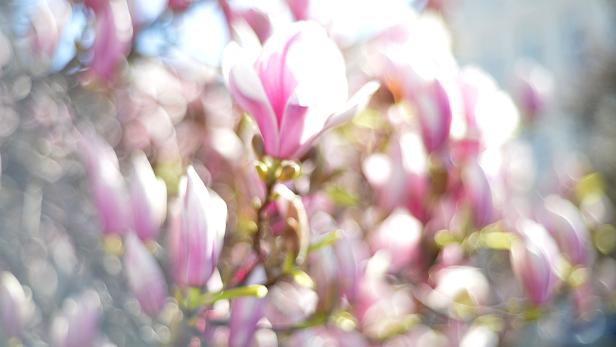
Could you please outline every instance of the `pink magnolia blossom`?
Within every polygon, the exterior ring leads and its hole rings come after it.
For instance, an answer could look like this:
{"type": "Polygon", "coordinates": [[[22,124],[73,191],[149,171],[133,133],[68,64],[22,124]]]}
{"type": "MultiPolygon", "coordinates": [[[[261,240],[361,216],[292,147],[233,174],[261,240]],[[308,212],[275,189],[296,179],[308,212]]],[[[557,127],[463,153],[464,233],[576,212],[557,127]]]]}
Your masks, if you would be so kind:
{"type": "Polygon", "coordinates": [[[586,265],[590,257],[590,234],[579,211],[571,202],[557,196],[552,195],[546,198],[544,202],[546,213],[544,217],[545,226],[555,239],[563,253],[571,262],[577,265],[586,265]]]}
{"type": "MultiPolygon", "coordinates": [[[[259,320],[263,317],[266,311],[267,302],[267,298],[243,297],[232,300],[231,305],[231,314],[229,326],[229,336],[228,345],[231,347],[247,347],[252,346],[259,320]]],[[[247,284],[260,284],[264,283],[266,279],[265,270],[261,267],[257,267],[247,280],[247,284]]]]}
{"type": "Polygon", "coordinates": [[[133,35],[133,28],[130,14],[126,1],[114,1],[110,2],[90,1],[86,5],[92,8],[96,17],[95,22],[95,38],[91,51],[92,57],[89,63],[90,73],[105,82],[110,82],[113,78],[117,68],[128,52],[133,35]]]}
{"type": "Polygon", "coordinates": [[[476,163],[472,162],[466,164],[462,174],[462,179],[464,187],[464,192],[465,198],[470,207],[474,225],[479,228],[483,227],[492,222],[494,218],[494,209],[491,189],[487,178],[482,168],[476,163]]]}
{"type": "Polygon", "coordinates": [[[551,298],[558,283],[558,278],[556,272],[556,267],[559,254],[556,244],[543,226],[532,221],[528,220],[523,220],[518,223],[518,230],[521,235],[522,240],[515,242],[511,249],[510,256],[513,272],[520,282],[529,300],[535,305],[540,306],[548,302],[551,298]]]}
{"type": "Polygon", "coordinates": [[[119,170],[118,160],[113,148],[102,139],[94,135],[81,138],[81,153],[86,166],[91,191],[93,195],[95,206],[97,210],[102,230],[104,234],[124,234],[129,228],[129,202],[124,180],[119,170]]]}
{"type": "Polygon", "coordinates": [[[160,227],[165,219],[167,200],[166,186],[163,180],[156,177],[154,172],[146,156],[142,153],[137,153],[133,158],[133,170],[130,182],[130,199],[132,216],[133,228],[139,237],[143,241],[156,239],[160,231],[160,227]]]}
{"type": "Polygon", "coordinates": [[[308,13],[310,5],[310,0],[286,0],[287,4],[292,15],[294,19],[299,21],[308,19],[308,13]]]}
{"type": "Polygon", "coordinates": [[[26,326],[33,313],[33,307],[32,303],[25,293],[23,288],[15,276],[8,272],[2,272],[0,276],[0,331],[2,331],[4,336],[11,337],[18,337],[23,333],[26,326]]]}
{"type": "Polygon", "coordinates": [[[428,176],[428,155],[419,136],[411,132],[407,132],[400,135],[393,143],[388,154],[375,154],[367,158],[363,163],[363,172],[371,186],[375,189],[380,206],[386,210],[392,210],[397,207],[406,206],[413,216],[423,222],[427,222],[429,215],[426,202],[430,187],[428,176]]]}
{"type": "Polygon", "coordinates": [[[275,32],[267,41],[256,59],[250,50],[241,48],[237,43],[231,43],[225,50],[223,61],[223,71],[230,91],[238,105],[250,114],[257,124],[263,139],[265,153],[277,158],[296,159],[306,152],[321,133],[347,119],[376,89],[376,83],[367,83],[360,91],[347,101],[348,89],[344,60],[340,51],[321,26],[313,22],[299,22],[291,25],[287,30],[275,32]]]}
{"type": "Polygon", "coordinates": [[[420,246],[422,231],[422,227],[421,223],[407,212],[403,210],[396,210],[383,222],[372,236],[370,241],[373,251],[382,251],[387,253],[390,257],[390,270],[396,272],[404,269],[418,259],[421,251],[420,246]]]}
{"type": "Polygon", "coordinates": [[[172,273],[177,284],[181,286],[188,286],[201,287],[206,283],[216,268],[225,233],[227,214],[227,207],[224,201],[213,191],[208,189],[194,169],[190,166],[180,184],[179,202],[182,209],[172,222],[170,241],[170,246],[172,273]]]}
{"type": "Polygon", "coordinates": [[[143,311],[152,316],[157,315],[163,307],[167,293],[167,286],[162,272],[158,264],[152,255],[148,251],[142,242],[132,232],[126,236],[126,252],[124,258],[124,264],[129,286],[139,303],[143,311]]]}
{"type": "Polygon", "coordinates": [[[93,347],[99,331],[99,322],[102,312],[101,302],[97,293],[92,290],[88,290],[77,297],[65,300],[63,307],[62,312],[53,319],[50,333],[53,347],[93,347]]]}

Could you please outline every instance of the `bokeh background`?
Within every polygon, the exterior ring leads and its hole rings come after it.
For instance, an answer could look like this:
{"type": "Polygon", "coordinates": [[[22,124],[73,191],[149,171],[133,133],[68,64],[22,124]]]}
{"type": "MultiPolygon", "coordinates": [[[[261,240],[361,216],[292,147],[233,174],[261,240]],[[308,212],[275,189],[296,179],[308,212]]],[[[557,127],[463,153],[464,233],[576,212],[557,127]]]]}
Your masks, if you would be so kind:
{"type": "MultiPolygon", "coordinates": [[[[5,0],[0,2],[0,270],[14,273],[36,305],[25,346],[47,346],[50,321],[83,290],[95,290],[105,310],[101,337],[103,346],[157,346],[171,338],[167,320],[153,321],[142,315],[134,298],[128,294],[121,273],[121,259],[104,252],[99,239],[99,227],[88,189],[84,164],[77,153],[80,145],[75,129],[93,129],[111,143],[127,149],[147,147],[152,141],[164,149],[169,136],[169,122],[183,117],[193,120],[177,131],[182,152],[195,146],[191,139],[191,126],[226,122],[224,115],[231,110],[231,98],[222,95],[223,86],[217,74],[222,52],[229,39],[224,18],[216,0],[194,0],[185,11],[171,11],[166,0],[128,0],[133,19],[139,23],[131,47],[121,64],[131,64],[131,77],[110,89],[88,80],[89,59],[88,48],[92,44],[95,28],[89,22],[84,5],[78,1],[48,0],[5,0]]],[[[602,173],[611,200],[616,199],[616,2],[607,0],[491,0],[391,1],[420,11],[428,6],[441,12],[451,31],[453,50],[461,65],[471,63],[485,69],[506,89],[515,95],[517,74],[532,70],[550,94],[547,107],[523,136],[533,146],[532,165],[537,173],[534,185],[541,186],[557,162],[562,168],[581,164],[602,173]]],[[[322,0],[323,14],[335,13],[341,42],[350,44],[385,27],[391,13],[380,13],[381,1],[338,1],[334,11],[322,0]]],[[[552,335],[555,327],[533,325],[521,332],[517,345],[580,345],[612,346],[616,343],[616,317],[605,315],[565,337],[552,335]]],[[[280,1],[230,1],[235,7],[259,6],[275,20],[289,15],[280,1]]],[[[616,277],[616,262],[605,262],[606,277],[616,277]]],[[[222,137],[217,140],[222,149],[232,151],[235,145],[222,137]]],[[[565,325],[569,312],[556,308],[565,325]]],[[[129,151],[117,153],[122,161],[129,151]]],[[[172,165],[159,170],[176,170],[172,165]]]]}

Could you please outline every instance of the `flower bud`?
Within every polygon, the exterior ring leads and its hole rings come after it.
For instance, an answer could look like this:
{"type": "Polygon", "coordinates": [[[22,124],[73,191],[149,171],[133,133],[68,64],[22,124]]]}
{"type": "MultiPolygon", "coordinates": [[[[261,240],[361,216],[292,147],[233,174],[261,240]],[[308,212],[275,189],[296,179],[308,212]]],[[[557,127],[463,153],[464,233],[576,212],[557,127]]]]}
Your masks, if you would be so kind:
{"type": "Polygon", "coordinates": [[[98,294],[92,290],[88,290],[76,298],[70,298],[65,301],[63,306],[62,313],[56,316],[53,321],[50,333],[53,347],[93,347],[99,330],[98,326],[101,313],[101,303],[98,294]]]}
{"type": "Polygon", "coordinates": [[[167,197],[166,186],[163,180],[156,177],[154,172],[146,156],[142,153],[137,153],[133,159],[133,171],[131,179],[130,196],[133,228],[141,240],[145,241],[150,240],[155,240],[159,234],[160,228],[165,218],[166,213],[167,197]]]}
{"type": "Polygon", "coordinates": [[[2,272],[0,279],[0,321],[2,330],[7,337],[19,337],[22,333],[25,327],[32,314],[33,309],[33,305],[31,301],[26,295],[21,285],[15,276],[8,272],[2,272]]]}
{"type": "MultiPolygon", "coordinates": [[[[234,299],[231,301],[231,314],[229,328],[229,339],[228,343],[230,347],[248,347],[252,345],[259,320],[264,316],[267,302],[265,298],[243,297],[234,299]]],[[[249,277],[246,284],[261,284],[265,282],[266,278],[265,272],[262,267],[257,267],[249,277]]]]}
{"type": "Polygon", "coordinates": [[[520,282],[527,296],[531,303],[537,306],[541,306],[550,300],[556,287],[558,278],[556,271],[556,267],[558,259],[558,250],[553,240],[543,226],[529,220],[523,220],[518,223],[518,230],[521,235],[522,239],[514,243],[511,249],[510,258],[514,274],[520,282]]]}
{"type": "Polygon", "coordinates": [[[97,136],[93,135],[86,138],[82,138],[81,144],[83,149],[82,156],[85,162],[92,194],[93,194],[95,206],[97,210],[103,233],[108,235],[119,234],[123,234],[127,231],[129,222],[128,215],[128,197],[123,178],[119,170],[118,160],[114,151],[109,145],[97,136]]]}
{"type": "Polygon", "coordinates": [[[562,251],[569,261],[577,265],[584,265],[588,262],[590,249],[589,232],[577,208],[569,201],[557,196],[550,196],[546,198],[544,203],[546,211],[545,220],[545,226],[554,238],[562,251]]]}
{"type": "Polygon", "coordinates": [[[493,217],[494,211],[492,193],[488,180],[482,168],[477,163],[471,162],[465,166],[462,176],[465,198],[470,207],[474,225],[478,228],[482,228],[493,221],[493,217]]]}
{"type": "Polygon", "coordinates": [[[124,264],[129,286],[134,295],[137,299],[143,311],[150,316],[154,316],[158,314],[163,307],[167,293],[167,286],[159,265],[143,244],[134,234],[131,233],[126,236],[126,249],[124,257],[124,264]]]}
{"type": "Polygon", "coordinates": [[[189,167],[186,175],[180,182],[179,202],[180,206],[179,216],[175,216],[176,220],[172,221],[170,241],[170,247],[172,271],[174,279],[179,286],[186,286],[201,287],[207,282],[216,267],[219,255],[223,245],[227,216],[227,207],[224,201],[213,191],[207,188],[193,167],[189,167]]]}

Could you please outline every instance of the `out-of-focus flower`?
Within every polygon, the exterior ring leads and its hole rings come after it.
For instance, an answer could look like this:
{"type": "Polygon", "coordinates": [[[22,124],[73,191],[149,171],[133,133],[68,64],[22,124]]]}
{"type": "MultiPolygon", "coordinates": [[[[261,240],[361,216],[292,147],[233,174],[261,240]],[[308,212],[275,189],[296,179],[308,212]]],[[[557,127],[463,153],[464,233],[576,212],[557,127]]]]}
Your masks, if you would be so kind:
{"type": "Polygon", "coordinates": [[[410,132],[405,132],[392,145],[389,155],[381,154],[375,154],[367,158],[363,164],[363,172],[369,182],[377,192],[380,205],[387,211],[399,206],[406,206],[413,215],[424,223],[428,217],[428,213],[425,203],[430,187],[430,183],[428,179],[428,159],[427,154],[418,135],[410,132]]]}
{"type": "Polygon", "coordinates": [[[137,299],[143,311],[149,315],[154,316],[159,313],[164,304],[167,293],[167,288],[165,280],[161,270],[157,262],[138,238],[133,233],[129,233],[126,237],[126,249],[124,259],[125,270],[129,286],[137,299]]]}
{"type": "Polygon", "coordinates": [[[71,15],[71,7],[66,2],[60,1],[40,1],[33,7],[33,11],[30,18],[31,28],[30,34],[33,50],[45,59],[51,59],[53,56],[62,32],[63,27],[71,15]]]}
{"type": "Polygon", "coordinates": [[[370,240],[370,245],[374,251],[385,251],[390,257],[390,270],[394,272],[400,271],[418,259],[419,255],[421,251],[420,246],[422,230],[422,226],[419,221],[405,211],[401,210],[396,210],[380,225],[378,229],[372,236],[370,240]]]}
{"type": "Polygon", "coordinates": [[[269,290],[265,316],[273,326],[282,328],[292,326],[300,323],[315,311],[318,299],[317,295],[312,289],[296,284],[282,281],[276,284],[273,288],[269,290]]]}
{"type": "Polygon", "coordinates": [[[434,274],[436,285],[435,289],[431,292],[428,298],[430,305],[440,310],[447,309],[451,310],[456,314],[456,304],[460,304],[468,308],[472,308],[476,306],[484,305],[488,302],[490,294],[490,285],[480,269],[469,266],[450,266],[439,270],[434,274]]]}
{"type": "Polygon", "coordinates": [[[532,221],[528,220],[520,220],[517,226],[518,231],[521,235],[522,239],[513,243],[510,254],[511,262],[514,273],[520,282],[529,300],[536,306],[541,306],[550,300],[558,283],[558,278],[556,272],[556,268],[559,254],[555,243],[543,226],[532,221]]]}
{"type": "Polygon", "coordinates": [[[453,118],[452,131],[452,137],[457,139],[474,140],[479,142],[479,149],[492,148],[497,148],[511,138],[519,123],[519,113],[511,98],[499,88],[495,80],[480,68],[473,66],[466,66],[458,73],[458,84],[461,92],[463,104],[463,117],[453,118]]]}
{"type": "Polygon", "coordinates": [[[537,119],[541,112],[543,112],[548,104],[553,90],[553,82],[551,74],[542,66],[535,62],[527,60],[523,60],[516,64],[513,86],[514,90],[513,94],[516,99],[518,105],[526,117],[527,121],[533,121],[537,119]]]}
{"type": "Polygon", "coordinates": [[[65,301],[63,306],[62,313],[54,318],[51,328],[50,336],[54,347],[89,347],[94,346],[98,333],[99,329],[98,325],[101,314],[101,303],[98,294],[92,290],[88,290],[76,298],[70,298],[65,301]]]}
{"type": "MultiPolygon", "coordinates": [[[[268,298],[245,297],[233,299],[231,303],[231,313],[229,327],[229,338],[228,343],[230,347],[247,347],[252,345],[259,320],[264,316],[268,298]]],[[[266,278],[265,271],[262,267],[257,267],[246,281],[246,284],[261,284],[265,282],[266,278]]]]}
{"type": "Polygon", "coordinates": [[[19,337],[22,333],[26,325],[32,314],[33,309],[33,305],[31,301],[26,295],[21,285],[14,275],[8,272],[2,272],[0,279],[0,317],[2,326],[0,328],[7,337],[19,337]]]}
{"type": "Polygon", "coordinates": [[[433,16],[423,15],[418,18],[399,25],[395,25],[381,35],[376,41],[375,45],[380,54],[375,60],[377,63],[376,72],[392,92],[397,101],[405,100],[413,106],[418,117],[418,124],[426,150],[431,153],[440,151],[448,141],[451,126],[452,118],[461,112],[461,99],[459,90],[456,82],[457,66],[450,50],[450,39],[444,24],[433,16]]]}
{"type": "Polygon", "coordinates": [[[308,19],[308,13],[310,2],[310,0],[286,0],[287,4],[292,15],[295,20],[299,21],[308,19]]]}
{"type": "Polygon", "coordinates": [[[193,167],[188,167],[186,175],[180,183],[179,201],[181,208],[179,215],[171,227],[170,246],[172,273],[177,285],[184,286],[200,287],[205,284],[216,268],[225,233],[227,216],[227,207],[224,201],[213,191],[207,188],[193,167]]]}
{"type": "Polygon", "coordinates": [[[255,8],[249,8],[245,9],[241,9],[234,11],[235,15],[245,21],[250,27],[256,35],[261,43],[265,42],[270,36],[272,32],[272,26],[269,18],[267,14],[260,10],[255,8]]]}
{"type": "Polygon", "coordinates": [[[166,186],[163,180],[156,177],[154,172],[147,158],[143,153],[139,152],[133,158],[133,170],[130,182],[130,195],[131,209],[133,220],[133,227],[140,239],[144,241],[156,239],[160,231],[160,227],[165,219],[167,202],[166,186]]]}
{"type": "Polygon", "coordinates": [[[344,61],[341,52],[318,24],[311,22],[299,22],[291,25],[287,30],[275,32],[265,44],[261,53],[255,60],[250,57],[255,55],[233,42],[225,50],[223,61],[223,71],[231,93],[238,104],[253,117],[259,128],[263,140],[265,153],[274,157],[286,159],[296,159],[306,152],[322,132],[346,120],[376,89],[374,82],[366,85],[347,102],[348,90],[344,61]]]}
{"type": "Polygon", "coordinates": [[[86,6],[92,8],[96,17],[95,32],[95,37],[91,52],[92,56],[89,65],[91,73],[104,82],[110,82],[113,78],[118,66],[128,51],[133,35],[133,28],[128,5],[125,0],[116,0],[114,1],[90,1],[86,2],[86,6]]]}
{"type": "Polygon", "coordinates": [[[118,160],[113,148],[102,139],[95,135],[82,138],[81,143],[82,150],[81,153],[85,162],[92,194],[102,228],[103,234],[123,234],[127,231],[129,224],[129,203],[124,180],[119,170],[118,160]]]}
{"type": "Polygon", "coordinates": [[[464,166],[462,176],[465,198],[469,205],[470,206],[474,225],[479,228],[483,227],[492,222],[494,217],[494,209],[491,189],[487,178],[482,168],[476,163],[472,162],[464,166]]]}
{"type": "Polygon", "coordinates": [[[569,201],[554,195],[545,198],[544,204],[546,211],[544,224],[558,244],[561,250],[568,259],[568,260],[577,265],[585,265],[589,260],[590,243],[589,239],[590,237],[586,226],[577,208],[569,201]]]}

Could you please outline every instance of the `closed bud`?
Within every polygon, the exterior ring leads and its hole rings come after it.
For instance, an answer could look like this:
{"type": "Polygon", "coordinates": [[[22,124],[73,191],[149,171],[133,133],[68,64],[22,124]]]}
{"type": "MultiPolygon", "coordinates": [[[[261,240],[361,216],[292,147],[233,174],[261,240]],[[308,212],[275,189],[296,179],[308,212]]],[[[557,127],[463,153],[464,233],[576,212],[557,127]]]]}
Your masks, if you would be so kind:
{"type": "Polygon", "coordinates": [[[8,272],[2,272],[0,279],[0,321],[2,330],[7,337],[19,337],[22,333],[29,319],[31,318],[33,310],[33,303],[27,296],[17,278],[12,274],[8,272]]]}
{"type": "Polygon", "coordinates": [[[141,240],[145,241],[150,240],[155,240],[159,233],[160,227],[164,221],[166,215],[167,197],[166,185],[162,179],[157,178],[146,156],[142,153],[137,153],[133,159],[133,171],[131,179],[130,194],[133,228],[141,240]]]}
{"type": "Polygon", "coordinates": [[[82,156],[86,165],[91,191],[98,214],[103,233],[107,235],[116,235],[123,234],[127,231],[129,222],[129,216],[128,195],[126,191],[125,183],[120,171],[117,157],[112,147],[97,136],[93,135],[82,139],[81,143],[82,147],[82,156]]]}
{"type": "Polygon", "coordinates": [[[540,306],[548,302],[552,297],[558,281],[557,272],[558,250],[553,240],[543,226],[534,222],[528,220],[524,220],[518,223],[518,230],[521,235],[522,239],[514,243],[511,249],[510,255],[512,267],[515,275],[525,291],[526,295],[533,305],[540,306]]]}
{"type": "Polygon", "coordinates": [[[55,317],[52,324],[50,333],[53,347],[93,347],[99,331],[99,321],[101,314],[101,303],[98,294],[92,290],[88,290],[76,298],[70,298],[65,301],[61,313],[55,317]]]}
{"type": "Polygon", "coordinates": [[[170,246],[171,260],[173,277],[178,285],[183,286],[202,287],[207,281],[215,270],[223,243],[225,233],[227,216],[227,207],[224,201],[213,191],[208,189],[193,168],[189,166],[186,176],[181,180],[179,199],[180,209],[176,215],[171,227],[170,246]]]}
{"type": "Polygon", "coordinates": [[[151,255],[143,244],[133,233],[126,236],[126,249],[124,257],[124,264],[129,286],[144,312],[151,316],[157,315],[163,307],[167,293],[167,286],[162,272],[154,257],[151,255]]]}
{"type": "MultiPolygon", "coordinates": [[[[259,320],[264,316],[267,303],[266,298],[246,297],[232,299],[231,306],[231,313],[229,327],[229,336],[228,345],[231,347],[247,347],[252,346],[255,334],[257,330],[259,320]]],[[[261,267],[257,267],[249,277],[246,284],[263,284],[266,279],[265,270],[261,267]]]]}
{"type": "Polygon", "coordinates": [[[590,257],[590,237],[589,232],[577,208],[569,201],[556,196],[550,196],[546,198],[544,203],[546,211],[545,220],[545,226],[554,238],[562,251],[569,261],[576,265],[586,265],[590,257]]]}

